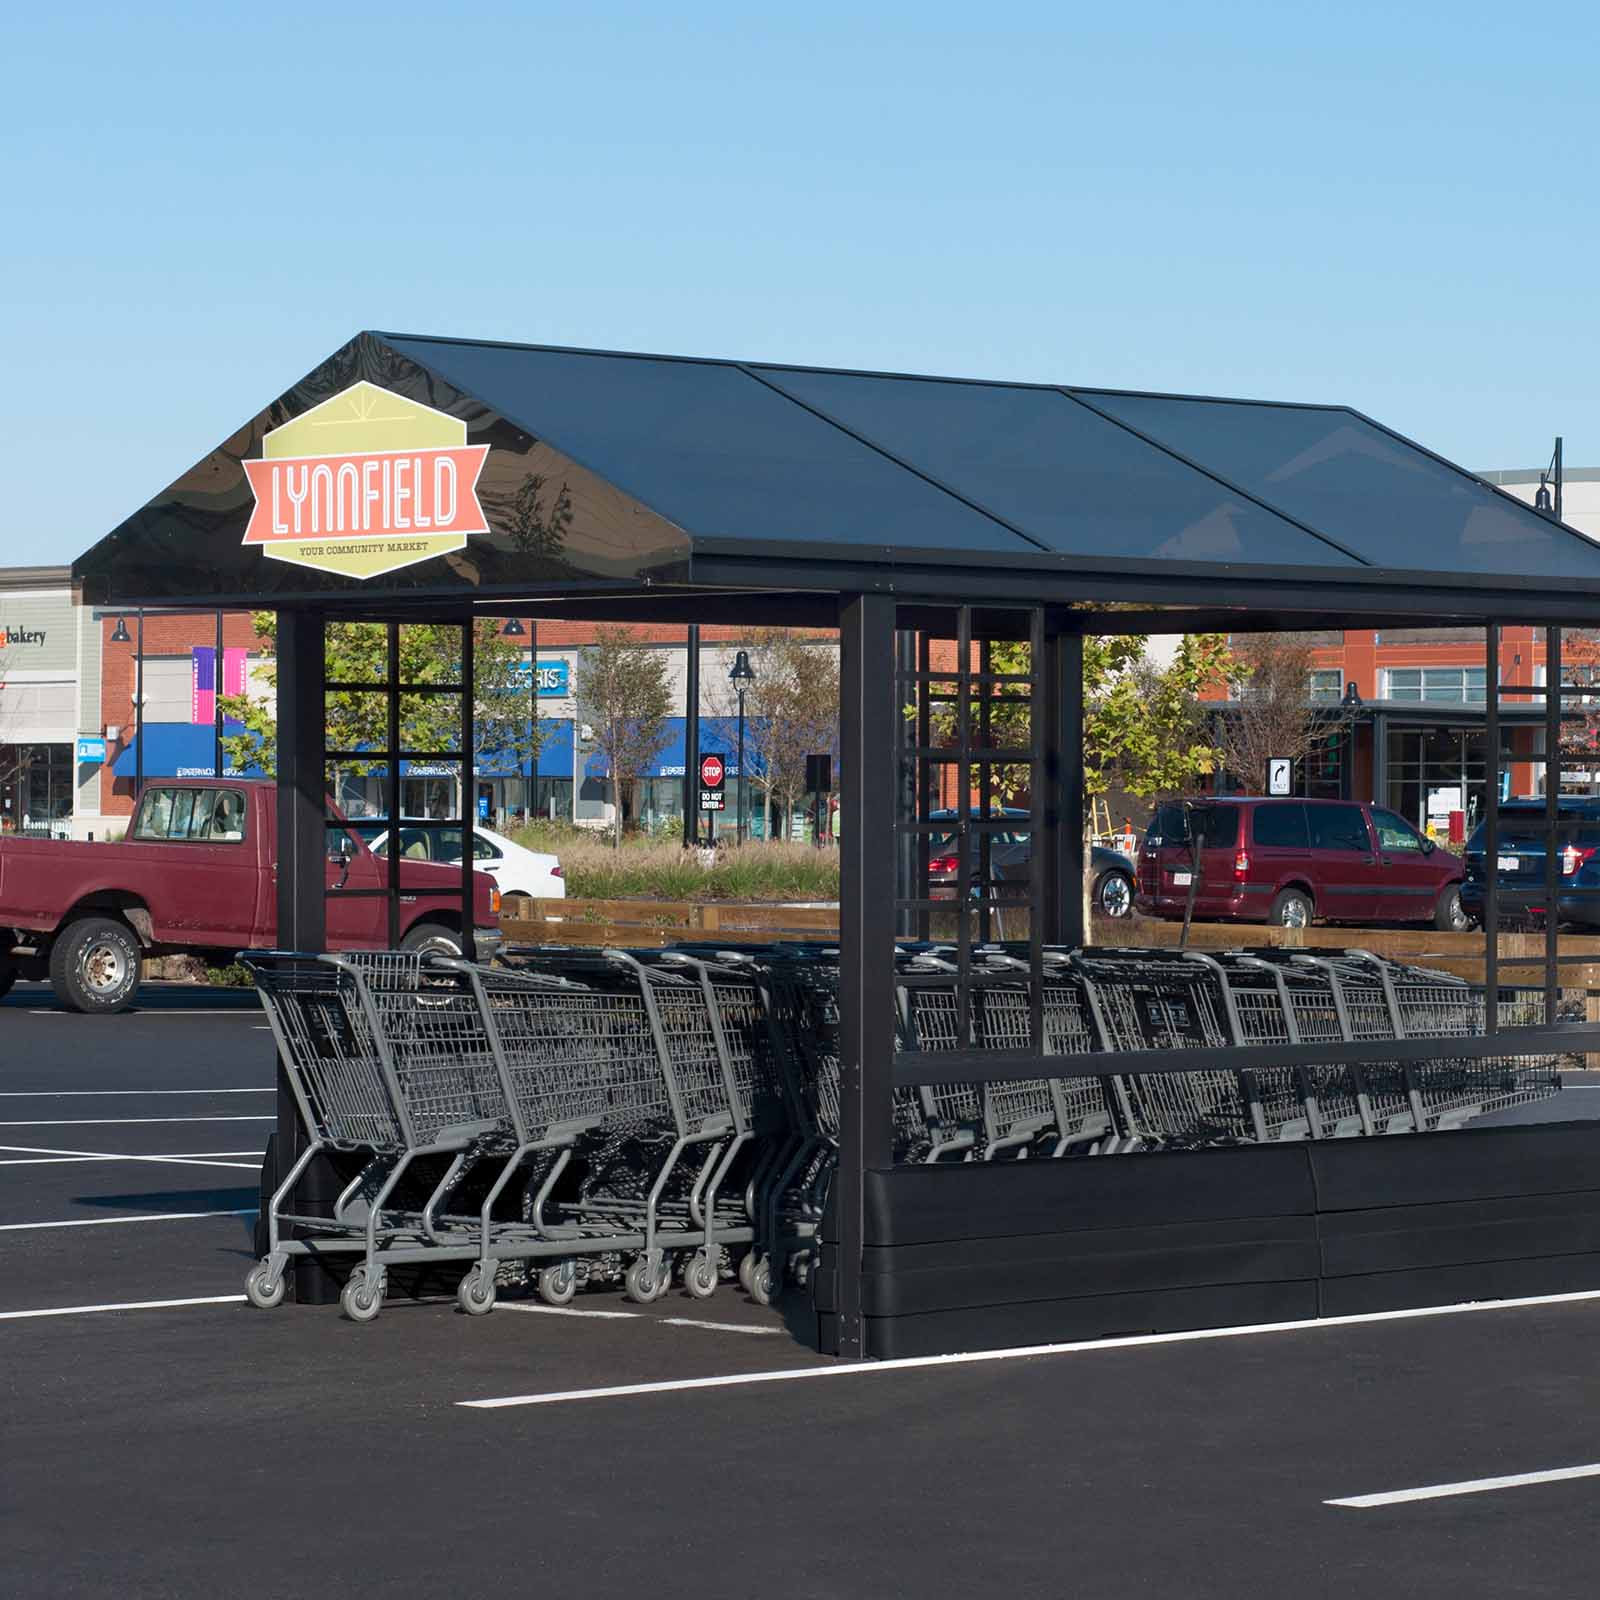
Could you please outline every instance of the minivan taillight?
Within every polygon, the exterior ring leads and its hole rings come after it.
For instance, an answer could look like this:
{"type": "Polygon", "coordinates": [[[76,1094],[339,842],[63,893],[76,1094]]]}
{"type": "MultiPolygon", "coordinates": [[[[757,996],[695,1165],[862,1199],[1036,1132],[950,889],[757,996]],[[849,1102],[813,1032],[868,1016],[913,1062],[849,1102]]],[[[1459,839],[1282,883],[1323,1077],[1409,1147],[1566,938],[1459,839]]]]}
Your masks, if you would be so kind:
{"type": "Polygon", "coordinates": [[[953,873],[958,870],[958,857],[954,855],[932,857],[929,862],[929,871],[936,874],[953,873]]]}
{"type": "Polygon", "coordinates": [[[1250,868],[1250,859],[1246,851],[1241,850],[1236,853],[1233,869],[1233,874],[1235,881],[1242,881],[1247,878],[1250,868]]]}
{"type": "Polygon", "coordinates": [[[1563,849],[1561,856],[1561,868],[1563,876],[1571,876],[1594,856],[1598,847],[1577,847],[1570,844],[1563,849]]]}

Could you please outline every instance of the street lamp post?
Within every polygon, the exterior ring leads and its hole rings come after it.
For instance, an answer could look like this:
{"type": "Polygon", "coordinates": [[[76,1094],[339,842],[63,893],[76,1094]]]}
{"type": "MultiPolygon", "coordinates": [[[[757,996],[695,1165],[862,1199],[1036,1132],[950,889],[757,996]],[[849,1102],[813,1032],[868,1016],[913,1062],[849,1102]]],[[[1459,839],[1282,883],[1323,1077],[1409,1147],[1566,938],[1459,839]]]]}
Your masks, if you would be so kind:
{"type": "MultiPolygon", "coordinates": [[[[144,774],[143,725],[144,698],[143,689],[143,635],[144,613],[142,608],[137,611],[136,666],[136,680],[134,693],[135,725],[135,781],[134,800],[136,808],[142,794],[144,774]]],[[[118,615],[110,643],[130,643],[124,617],[118,615]]]]}
{"type": "Polygon", "coordinates": [[[745,706],[745,693],[756,676],[750,665],[746,651],[738,650],[729,677],[735,687],[738,699],[738,751],[737,758],[739,787],[737,793],[736,840],[740,846],[745,842],[746,829],[745,706]]]}
{"type": "MultiPolygon", "coordinates": [[[[531,824],[533,817],[537,752],[536,746],[538,709],[537,704],[538,692],[536,650],[537,637],[536,632],[529,639],[529,751],[525,793],[525,820],[531,824]]],[[[513,617],[505,623],[501,630],[502,638],[520,638],[528,636],[521,622],[513,617]]]]}

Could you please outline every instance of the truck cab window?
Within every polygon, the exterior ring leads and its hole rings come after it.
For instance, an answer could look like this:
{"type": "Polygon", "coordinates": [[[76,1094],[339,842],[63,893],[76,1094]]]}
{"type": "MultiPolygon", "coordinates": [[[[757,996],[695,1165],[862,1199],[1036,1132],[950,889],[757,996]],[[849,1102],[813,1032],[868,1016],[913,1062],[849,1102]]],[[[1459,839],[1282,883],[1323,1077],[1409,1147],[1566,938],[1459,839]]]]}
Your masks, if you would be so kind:
{"type": "Polygon", "coordinates": [[[141,801],[130,836],[134,840],[152,842],[186,842],[241,843],[245,836],[245,797],[241,792],[165,787],[148,789],[141,801]]]}

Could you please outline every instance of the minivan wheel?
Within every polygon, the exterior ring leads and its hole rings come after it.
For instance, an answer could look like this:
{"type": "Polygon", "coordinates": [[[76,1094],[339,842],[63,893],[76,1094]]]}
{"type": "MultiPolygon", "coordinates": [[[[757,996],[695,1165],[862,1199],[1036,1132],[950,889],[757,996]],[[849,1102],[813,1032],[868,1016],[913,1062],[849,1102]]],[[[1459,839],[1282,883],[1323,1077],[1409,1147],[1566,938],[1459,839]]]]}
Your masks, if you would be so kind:
{"type": "Polygon", "coordinates": [[[1467,932],[1473,925],[1473,920],[1462,906],[1459,886],[1452,885],[1441,894],[1436,906],[1433,921],[1434,928],[1440,931],[1467,932]]]}
{"type": "Polygon", "coordinates": [[[1294,928],[1304,928],[1310,925],[1313,915],[1312,901],[1302,890],[1286,889],[1278,894],[1273,901],[1268,920],[1271,925],[1294,928]]]}

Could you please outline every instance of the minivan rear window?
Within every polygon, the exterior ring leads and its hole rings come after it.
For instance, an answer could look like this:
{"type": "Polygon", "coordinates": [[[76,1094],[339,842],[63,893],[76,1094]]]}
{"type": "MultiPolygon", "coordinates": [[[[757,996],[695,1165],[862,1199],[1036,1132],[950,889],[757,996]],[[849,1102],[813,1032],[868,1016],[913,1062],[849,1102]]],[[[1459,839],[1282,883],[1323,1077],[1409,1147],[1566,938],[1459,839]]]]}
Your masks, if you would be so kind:
{"type": "Polygon", "coordinates": [[[1252,841],[1258,846],[1305,848],[1308,844],[1308,832],[1304,805],[1296,801],[1278,804],[1261,804],[1254,808],[1252,816],[1252,841]]]}
{"type": "Polygon", "coordinates": [[[1158,807],[1147,829],[1147,842],[1168,845],[1181,845],[1189,843],[1189,827],[1192,819],[1195,830],[1208,846],[1233,846],[1237,839],[1240,807],[1196,801],[1187,803],[1167,802],[1158,807]]]}

